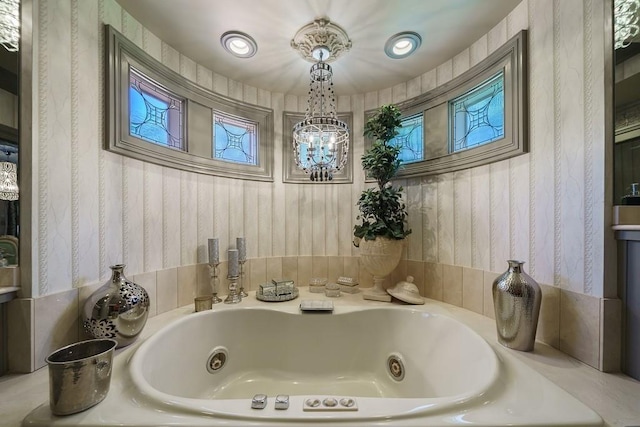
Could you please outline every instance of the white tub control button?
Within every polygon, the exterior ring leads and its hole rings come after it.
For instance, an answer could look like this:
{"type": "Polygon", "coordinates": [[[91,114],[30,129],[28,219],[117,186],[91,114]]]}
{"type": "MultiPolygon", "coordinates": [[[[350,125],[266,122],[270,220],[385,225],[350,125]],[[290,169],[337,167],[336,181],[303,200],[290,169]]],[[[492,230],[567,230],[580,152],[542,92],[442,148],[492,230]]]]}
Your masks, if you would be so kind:
{"type": "Polygon", "coordinates": [[[312,408],[315,408],[319,406],[320,404],[320,400],[316,398],[310,398],[305,401],[305,406],[312,408]]]}
{"type": "Polygon", "coordinates": [[[266,407],[267,403],[267,396],[263,394],[255,394],[252,400],[251,407],[251,408],[256,409],[263,409],[266,407]]]}
{"type": "Polygon", "coordinates": [[[348,408],[353,407],[355,404],[355,400],[351,398],[344,398],[340,399],[340,405],[348,408]]]}
{"type": "Polygon", "coordinates": [[[280,410],[285,410],[289,408],[289,396],[287,395],[277,395],[275,401],[275,409],[280,410]]]}
{"type": "Polygon", "coordinates": [[[316,397],[312,396],[310,397],[305,397],[303,404],[303,411],[316,412],[335,412],[354,411],[358,411],[357,402],[355,398],[347,396],[320,396],[316,397]]]}
{"type": "Polygon", "coordinates": [[[336,399],[334,398],[325,398],[323,401],[323,405],[327,407],[335,407],[337,404],[338,403],[336,399]]]}

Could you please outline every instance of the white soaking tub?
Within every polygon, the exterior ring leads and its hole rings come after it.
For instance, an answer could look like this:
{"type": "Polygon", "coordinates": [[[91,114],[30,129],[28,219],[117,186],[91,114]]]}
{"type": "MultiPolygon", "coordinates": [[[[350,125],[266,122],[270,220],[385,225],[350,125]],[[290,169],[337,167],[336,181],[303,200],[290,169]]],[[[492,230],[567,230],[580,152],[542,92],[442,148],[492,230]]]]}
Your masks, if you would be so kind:
{"type": "Polygon", "coordinates": [[[361,302],[356,305],[337,305],[333,314],[299,313],[298,301],[274,304],[245,301],[237,306],[217,305],[210,311],[184,314],[127,352],[131,357],[122,354],[114,368],[112,390],[103,403],[83,413],[63,418],[51,417],[42,406],[27,416],[23,425],[116,425],[139,426],[174,425],[332,425],[364,426],[379,425],[428,426],[463,425],[554,425],[581,426],[602,425],[602,420],[590,409],[509,354],[510,350],[489,343],[465,324],[451,316],[442,305],[428,303],[416,308],[401,305],[361,302]],[[252,397],[264,394],[267,400],[265,409],[252,409],[252,397]],[[289,409],[275,409],[276,395],[289,395],[289,409]]]}
{"type": "MultiPolygon", "coordinates": [[[[498,361],[494,352],[484,340],[463,324],[449,317],[403,308],[375,308],[338,314],[307,314],[289,313],[263,308],[250,309],[200,312],[173,324],[142,345],[133,358],[130,367],[133,380],[143,393],[165,405],[205,414],[223,414],[227,416],[247,416],[245,409],[237,413],[229,408],[225,399],[238,399],[247,404],[255,394],[289,395],[291,411],[286,413],[287,419],[317,417],[303,412],[303,399],[348,396],[355,399],[359,411],[328,410],[322,412],[335,419],[372,418],[395,418],[411,413],[432,412],[482,396],[498,377],[498,361]],[[209,358],[217,352],[224,354],[225,362],[218,370],[210,369],[209,358]]],[[[263,418],[261,411],[251,411],[248,415],[263,418]]],[[[213,364],[221,365],[220,359],[213,364]]]]}

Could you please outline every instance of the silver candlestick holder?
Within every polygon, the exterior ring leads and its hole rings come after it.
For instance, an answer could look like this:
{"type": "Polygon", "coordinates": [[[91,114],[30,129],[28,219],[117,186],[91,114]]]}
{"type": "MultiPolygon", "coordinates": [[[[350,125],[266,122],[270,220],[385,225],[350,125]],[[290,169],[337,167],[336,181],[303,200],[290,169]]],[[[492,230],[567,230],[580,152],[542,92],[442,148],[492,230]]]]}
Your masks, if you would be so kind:
{"type": "Polygon", "coordinates": [[[245,275],[244,266],[246,262],[246,258],[245,260],[240,260],[239,262],[240,278],[240,285],[239,292],[242,297],[248,297],[248,293],[245,291],[244,287],[245,279],[245,275]]]}
{"type": "Polygon", "coordinates": [[[219,278],[218,270],[219,262],[213,264],[209,264],[210,276],[210,284],[212,291],[212,297],[213,295],[212,303],[215,304],[223,301],[216,295],[218,294],[219,278]]]}
{"type": "Polygon", "coordinates": [[[242,296],[238,290],[238,276],[226,276],[229,281],[228,289],[229,289],[228,295],[224,301],[225,304],[231,304],[240,303],[242,300],[242,296]]]}

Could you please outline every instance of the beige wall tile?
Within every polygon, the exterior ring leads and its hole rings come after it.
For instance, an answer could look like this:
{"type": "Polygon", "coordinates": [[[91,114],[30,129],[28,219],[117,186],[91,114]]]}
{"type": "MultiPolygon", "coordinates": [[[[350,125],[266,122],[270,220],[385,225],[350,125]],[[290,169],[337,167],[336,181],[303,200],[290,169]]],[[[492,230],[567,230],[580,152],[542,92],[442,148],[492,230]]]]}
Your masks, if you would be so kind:
{"type": "Polygon", "coordinates": [[[283,278],[283,265],[281,257],[271,257],[266,260],[266,276],[267,281],[276,278],[283,278]]]}
{"type": "MultiPolygon", "coordinates": [[[[297,286],[306,286],[306,284],[301,283],[298,278],[298,257],[282,257],[282,276],[279,278],[283,278],[293,280],[297,286]]],[[[279,277],[273,277],[277,279],[279,277]]]]}
{"type": "Polygon", "coordinates": [[[78,327],[78,334],[80,339],[88,339],[90,338],[84,329],[83,323],[84,315],[84,310],[85,304],[87,300],[92,294],[106,284],[104,283],[95,283],[88,285],[82,286],[78,288],[79,295],[78,298],[78,320],[79,318],[78,327]]]}
{"type": "Polygon", "coordinates": [[[343,257],[339,256],[327,256],[327,278],[329,282],[335,282],[340,276],[344,276],[344,261],[343,257]]]}
{"type": "Polygon", "coordinates": [[[356,257],[358,264],[358,281],[361,288],[372,287],[373,285],[373,277],[366,269],[362,264],[360,257],[356,257]]]}
{"type": "Polygon", "coordinates": [[[425,296],[425,273],[424,262],[420,261],[416,261],[408,260],[406,263],[407,272],[407,276],[413,276],[414,282],[418,288],[420,295],[425,296]]]}
{"type": "Polygon", "coordinates": [[[19,266],[9,266],[7,267],[0,267],[0,287],[19,287],[20,285],[19,270],[19,266]]]}
{"type": "Polygon", "coordinates": [[[443,301],[443,265],[438,263],[424,262],[424,295],[425,297],[439,301],[443,301]]]}
{"type": "MultiPolygon", "coordinates": [[[[228,273],[228,263],[229,262],[225,261],[220,263],[218,267],[220,288],[217,293],[224,295],[228,294],[229,279],[227,279],[228,273]]],[[[212,292],[210,284],[208,288],[210,293],[212,292]]]]}
{"type": "Polygon", "coordinates": [[[193,303],[194,298],[197,296],[197,273],[196,265],[188,265],[188,266],[177,267],[177,277],[178,295],[177,306],[180,307],[193,303]]]}
{"type": "Polygon", "coordinates": [[[462,293],[463,291],[462,300],[463,308],[473,311],[480,314],[483,314],[484,306],[484,284],[483,271],[481,270],[469,268],[462,268],[462,293]]]}
{"type": "MultiPolygon", "coordinates": [[[[399,262],[397,267],[393,270],[391,274],[388,275],[385,281],[385,289],[395,286],[398,282],[406,280],[408,273],[407,274],[408,265],[408,261],[405,259],[401,259],[399,262]]],[[[403,250],[406,252],[406,249],[403,250]]]]}
{"type": "Polygon", "coordinates": [[[299,256],[298,259],[298,268],[297,272],[298,276],[298,286],[308,286],[310,280],[313,276],[313,262],[311,256],[299,256]]]}
{"type": "MultiPolygon", "coordinates": [[[[196,278],[197,288],[196,290],[198,295],[211,295],[213,291],[213,283],[211,279],[211,271],[208,264],[198,264],[196,267],[196,278]]],[[[218,280],[218,290],[217,288],[218,295],[226,295],[228,292],[228,286],[229,282],[227,278],[228,270],[228,262],[224,261],[219,264],[217,268],[218,280]]]]}
{"type": "Polygon", "coordinates": [[[28,373],[35,370],[35,354],[34,347],[35,325],[35,300],[30,298],[15,299],[6,303],[8,328],[7,338],[8,350],[8,368],[10,372],[17,373],[28,373]]]}
{"type": "MultiPolygon", "coordinates": [[[[210,294],[212,293],[211,280],[210,273],[210,269],[209,264],[196,264],[196,296],[200,296],[210,294]]],[[[218,294],[220,295],[226,293],[226,287],[223,287],[223,283],[224,279],[220,274],[220,269],[218,266],[219,282],[218,280],[219,285],[218,294]]]]}
{"type": "Polygon", "coordinates": [[[328,273],[328,258],[324,256],[312,256],[312,277],[317,278],[328,278],[329,274],[328,273]]]}
{"type": "Polygon", "coordinates": [[[344,276],[350,277],[359,282],[359,257],[349,256],[345,256],[343,259],[344,276]]]}
{"type": "Polygon", "coordinates": [[[560,320],[560,289],[551,285],[539,284],[542,292],[542,298],[537,333],[537,339],[550,345],[555,348],[559,348],[560,320]]]}
{"type": "Polygon", "coordinates": [[[443,301],[450,304],[462,307],[463,298],[462,285],[462,267],[445,264],[442,265],[443,273],[443,301]]]}
{"type": "Polygon", "coordinates": [[[160,314],[176,308],[178,303],[177,269],[177,268],[166,269],[157,271],[157,290],[156,298],[157,304],[157,314],[160,314]]]}
{"type": "Polygon", "coordinates": [[[34,309],[35,311],[35,332],[34,336],[35,350],[35,368],[37,369],[46,365],[45,358],[51,353],[59,348],[78,341],[78,289],[71,289],[71,290],[59,293],[49,295],[35,299],[34,309]]]}
{"type": "MultiPolygon", "coordinates": [[[[260,284],[264,283],[268,280],[270,280],[273,278],[267,276],[267,262],[265,258],[253,258],[247,262],[249,269],[250,274],[246,274],[246,276],[249,280],[244,284],[242,285],[246,292],[257,289],[260,284]]],[[[245,264],[245,269],[247,266],[245,264]]]]}
{"type": "Polygon", "coordinates": [[[130,279],[135,283],[141,286],[146,290],[150,300],[149,317],[153,317],[158,313],[157,308],[157,297],[156,299],[157,291],[156,280],[157,276],[155,271],[151,272],[148,272],[135,275],[130,279]]]}
{"type": "Polygon", "coordinates": [[[622,338],[621,334],[622,316],[622,300],[616,299],[602,298],[600,302],[601,330],[600,331],[600,364],[599,369],[605,372],[616,372],[620,370],[621,366],[621,350],[622,338]]]}
{"type": "Polygon", "coordinates": [[[495,314],[493,296],[492,291],[493,283],[497,277],[498,277],[502,274],[487,271],[483,271],[483,312],[482,314],[495,320],[495,314]]]}
{"type": "Polygon", "coordinates": [[[560,293],[560,336],[559,349],[568,354],[597,369],[599,365],[599,343],[600,305],[599,298],[562,289],[560,293]]]}

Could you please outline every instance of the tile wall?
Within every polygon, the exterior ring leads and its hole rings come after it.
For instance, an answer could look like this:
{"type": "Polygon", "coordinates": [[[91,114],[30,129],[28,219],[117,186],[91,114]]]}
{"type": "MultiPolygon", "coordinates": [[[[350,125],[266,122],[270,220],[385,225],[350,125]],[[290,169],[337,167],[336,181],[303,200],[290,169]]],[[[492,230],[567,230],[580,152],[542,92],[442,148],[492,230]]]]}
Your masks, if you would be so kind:
{"type": "MultiPolygon", "coordinates": [[[[9,330],[10,350],[9,369],[14,372],[30,372],[45,366],[45,358],[57,348],[85,338],[80,322],[84,300],[103,284],[97,283],[35,299],[17,299],[8,303],[9,324],[22,326],[19,330],[9,330]],[[33,336],[33,347],[28,338],[33,336]]],[[[601,306],[614,302],[542,284],[543,297],[536,339],[555,347],[597,369],[606,369],[599,348],[601,334],[600,327],[601,306]]],[[[387,284],[396,283],[411,274],[422,296],[455,305],[492,318],[494,314],[491,285],[499,273],[445,264],[403,260],[387,280],[387,284]]],[[[275,257],[250,259],[245,266],[250,290],[255,290],[259,284],[272,278],[287,277],[303,287],[313,277],[328,277],[331,281],[343,275],[357,278],[362,285],[372,283],[372,276],[359,266],[359,258],[350,256],[304,257],[275,257]]],[[[176,308],[192,304],[194,298],[211,292],[208,264],[196,264],[127,276],[145,288],[151,300],[150,317],[176,308]]],[[[227,265],[224,261],[220,267],[220,277],[225,278],[227,265]]],[[[219,295],[225,295],[227,282],[223,278],[219,295]]]]}

